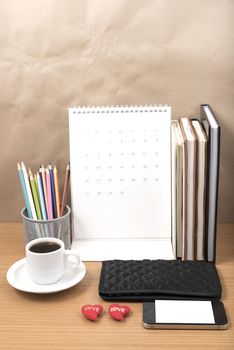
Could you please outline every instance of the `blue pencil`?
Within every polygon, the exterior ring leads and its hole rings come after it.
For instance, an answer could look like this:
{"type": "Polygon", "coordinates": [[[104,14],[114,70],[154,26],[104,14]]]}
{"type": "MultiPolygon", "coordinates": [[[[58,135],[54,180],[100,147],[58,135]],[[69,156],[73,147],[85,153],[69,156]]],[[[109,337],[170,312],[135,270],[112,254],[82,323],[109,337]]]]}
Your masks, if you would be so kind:
{"type": "Polygon", "coordinates": [[[56,218],[57,218],[57,213],[56,198],[55,189],[54,178],[53,169],[51,165],[48,166],[48,167],[50,175],[51,187],[52,201],[53,213],[53,217],[56,218]]]}
{"type": "Polygon", "coordinates": [[[27,213],[29,218],[32,218],[32,214],[29,201],[27,193],[26,185],[25,184],[23,172],[19,163],[17,163],[18,168],[18,172],[20,180],[23,193],[25,204],[27,209],[27,213]]]}
{"type": "Polygon", "coordinates": [[[39,196],[41,209],[42,213],[42,216],[43,220],[47,220],[47,217],[45,205],[44,193],[43,192],[41,178],[38,172],[37,171],[37,175],[36,177],[37,181],[38,189],[39,196]]]}

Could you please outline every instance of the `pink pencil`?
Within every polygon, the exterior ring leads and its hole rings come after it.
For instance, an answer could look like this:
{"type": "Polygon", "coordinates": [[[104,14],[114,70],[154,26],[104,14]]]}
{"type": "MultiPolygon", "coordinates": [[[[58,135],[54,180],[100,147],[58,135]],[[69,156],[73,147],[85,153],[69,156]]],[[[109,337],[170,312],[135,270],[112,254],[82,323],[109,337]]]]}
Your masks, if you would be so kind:
{"type": "Polygon", "coordinates": [[[53,219],[53,215],[52,202],[51,185],[50,178],[50,174],[48,169],[46,167],[46,182],[47,194],[46,192],[47,197],[48,211],[48,220],[53,219]]]}

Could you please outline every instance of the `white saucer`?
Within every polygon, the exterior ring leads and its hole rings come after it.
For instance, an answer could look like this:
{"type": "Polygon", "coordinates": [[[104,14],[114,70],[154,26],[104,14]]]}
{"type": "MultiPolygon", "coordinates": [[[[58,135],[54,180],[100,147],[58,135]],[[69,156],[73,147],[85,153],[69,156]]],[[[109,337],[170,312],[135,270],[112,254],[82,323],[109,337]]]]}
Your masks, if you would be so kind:
{"type": "Polygon", "coordinates": [[[13,287],[19,290],[26,292],[42,294],[52,293],[61,291],[72,287],[80,282],[84,278],[86,271],[85,265],[81,261],[78,271],[69,267],[65,268],[64,274],[60,280],[52,284],[44,285],[37,284],[32,281],[29,276],[27,271],[26,264],[26,258],[17,261],[8,269],[6,277],[9,284],[13,287]]]}

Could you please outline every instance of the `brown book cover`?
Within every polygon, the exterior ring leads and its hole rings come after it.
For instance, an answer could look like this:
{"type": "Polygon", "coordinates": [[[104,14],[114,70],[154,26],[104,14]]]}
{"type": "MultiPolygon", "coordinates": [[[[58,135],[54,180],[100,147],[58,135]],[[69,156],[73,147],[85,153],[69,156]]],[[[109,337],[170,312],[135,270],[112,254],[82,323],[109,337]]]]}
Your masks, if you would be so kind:
{"type": "Polygon", "coordinates": [[[205,210],[206,188],[206,183],[207,161],[207,137],[199,121],[197,120],[193,120],[192,123],[198,140],[197,145],[197,200],[196,221],[196,225],[195,229],[196,231],[195,237],[196,235],[196,260],[205,260],[205,210]]]}
{"type": "Polygon", "coordinates": [[[195,132],[191,122],[188,117],[182,117],[179,121],[180,126],[182,135],[184,142],[184,150],[183,173],[183,233],[182,256],[182,260],[194,260],[195,256],[195,238],[196,216],[196,211],[197,193],[196,189],[197,179],[197,140],[195,132]]]}
{"type": "Polygon", "coordinates": [[[174,120],[172,123],[172,215],[172,227],[174,231],[172,236],[176,241],[176,256],[180,258],[182,257],[182,242],[183,236],[182,238],[183,228],[183,139],[181,133],[180,126],[178,120],[174,120]]]}

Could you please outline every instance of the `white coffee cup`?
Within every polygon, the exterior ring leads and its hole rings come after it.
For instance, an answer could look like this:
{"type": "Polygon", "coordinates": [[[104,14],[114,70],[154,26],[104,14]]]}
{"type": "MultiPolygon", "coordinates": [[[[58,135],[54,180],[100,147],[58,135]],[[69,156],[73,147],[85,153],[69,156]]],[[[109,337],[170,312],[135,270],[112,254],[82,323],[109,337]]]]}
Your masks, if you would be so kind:
{"type": "Polygon", "coordinates": [[[59,239],[50,237],[45,237],[32,240],[27,244],[25,248],[27,264],[27,269],[30,277],[33,282],[40,284],[49,284],[54,283],[60,279],[64,275],[65,266],[68,266],[70,268],[78,270],[80,263],[80,259],[79,254],[73,251],[69,250],[65,250],[63,241],[59,239]]]}

